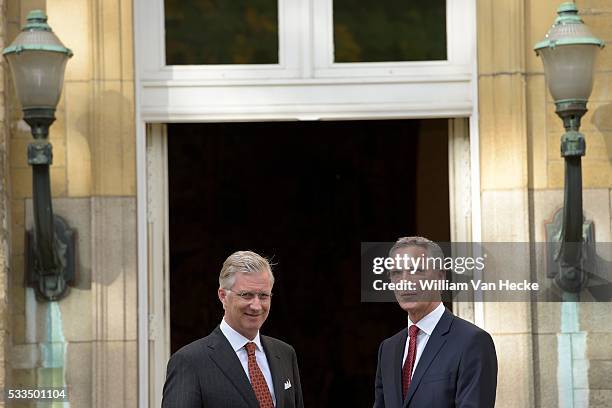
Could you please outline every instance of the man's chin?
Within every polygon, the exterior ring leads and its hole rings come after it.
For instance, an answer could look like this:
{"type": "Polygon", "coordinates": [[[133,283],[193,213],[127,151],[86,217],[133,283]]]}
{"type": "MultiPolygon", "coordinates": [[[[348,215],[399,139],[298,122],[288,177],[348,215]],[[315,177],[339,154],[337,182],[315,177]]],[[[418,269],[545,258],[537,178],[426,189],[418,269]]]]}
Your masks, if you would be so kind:
{"type": "Polygon", "coordinates": [[[422,294],[415,292],[396,292],[395,296],[397,301],[403,309],[405,307],[402,305],[407,305],[410,307],[422,301],[422,294]]]}
{"type": "Polygon", "coordinates": [[[407,312],[413,311],[418,309],[421,303],[422,302],[404,300],[400,300],[399,303],[400,307],[407,312]]]}
{"type": "Polygon", "coordinates": [[[245,326],[246,326],[250,329],[259,330],[259,329],[263,324],[265,320],[265,316],[259,315],[253,316],[244,314],[244,318],[243,321],[245,326]]]}
{"type": "Polygon", "coordinates": [[[426,308],[431,302],[430,300],[426,299],[421,295],[405,297],[397,301],[401,308],[407,312],[414,312],[426,308]]]}

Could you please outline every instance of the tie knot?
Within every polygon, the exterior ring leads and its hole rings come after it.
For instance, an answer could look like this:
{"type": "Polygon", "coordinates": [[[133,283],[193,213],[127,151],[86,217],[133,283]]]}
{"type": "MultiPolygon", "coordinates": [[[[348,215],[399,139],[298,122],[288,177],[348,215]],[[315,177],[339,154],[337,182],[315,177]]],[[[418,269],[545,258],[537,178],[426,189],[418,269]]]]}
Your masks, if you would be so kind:
{"type": "Polygon", "coordinates": [[[256,344],[252,342],[248,342],[245,346],[248,355],[251,356],[255,354],[256,346],[256,344]]]}
{"type": "Polygon", "coordinates": [[[411,325],[409,328],[409,337],[414,337],[418,334],[419,330],[419,328],[415,325],[411,325]]]}

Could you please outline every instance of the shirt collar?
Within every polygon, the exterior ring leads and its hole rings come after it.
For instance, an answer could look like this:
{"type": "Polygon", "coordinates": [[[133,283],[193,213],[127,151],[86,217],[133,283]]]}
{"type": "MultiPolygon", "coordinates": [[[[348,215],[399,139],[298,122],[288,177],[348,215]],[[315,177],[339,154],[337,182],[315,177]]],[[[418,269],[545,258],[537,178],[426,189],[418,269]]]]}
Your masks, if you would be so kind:
{"type": "Polygon", "coordinates": [[[247,343],[252,341],[256,346],[258,351],[263,351],[259,331],[253,340],[248,339],[239,333],[235,330],[223,319],[220,325],[220,329],[224,335],[230,343],[234,351],[237,352],[244,347],[247,343]]]}
{"type": "MultiPolygon", "coordinates": [[[[429,336],[430,336],[444,313],[445,308],[442,302],[436,308],[417,322],[416,325],[419,329],[424,332],[429,336]]],[[[413,324],[408,316],[408,328],[413,324]]]]}

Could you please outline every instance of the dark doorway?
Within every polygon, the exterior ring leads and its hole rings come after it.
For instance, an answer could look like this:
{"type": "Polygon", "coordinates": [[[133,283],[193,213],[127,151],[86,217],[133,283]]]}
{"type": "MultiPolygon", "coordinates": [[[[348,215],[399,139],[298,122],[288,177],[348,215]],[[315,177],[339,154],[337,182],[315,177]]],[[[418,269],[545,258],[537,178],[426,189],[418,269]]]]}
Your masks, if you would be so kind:
{"type": "Polygon", "coordinates": [[[385,121],[235,123],[231,124],[180,124],[168,126],[169,164],[171,339],[172,351],[211,332],[221,321],[223,310],[217,298],[218,274],[224,259],[235,250],[250,249],[273,259],[276,282],[270,316],[261,331],[292,344],[297,352],[306,407],[372,406],[377,355],[379,343],[406,326],[406,314],[395,304],[360,304],[360,241],[394,241],[400,236],[421,235],[437,241],[450,241],[448,182],[448,137],[447,120],[397,120],[385,121]]]}

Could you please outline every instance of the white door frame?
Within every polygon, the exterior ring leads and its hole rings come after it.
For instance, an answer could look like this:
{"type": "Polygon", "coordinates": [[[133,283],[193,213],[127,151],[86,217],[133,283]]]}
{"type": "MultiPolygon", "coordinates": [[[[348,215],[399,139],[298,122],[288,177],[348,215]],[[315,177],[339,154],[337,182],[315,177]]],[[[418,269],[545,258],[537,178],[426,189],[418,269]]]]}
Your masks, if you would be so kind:
{"type": "MultiPolygon", "coordinates": [[[[139,290],[139,402],[141,407],[159,407],[167,360],[170,354],[169,243],[168,219],[167,126],[163,124],[142,124],[139,130],[144,132],[138,156],[142,162],[138,172],[139,264],[138,284],[139,290]]],[[[474,130],[468,126],[468,118],[449,119],[449,186],[451,229],[451,239],[455,242],[479,241],[480,209],[479,164],[477,151],[478,137],[474,130]]],[[[482,325],[483,315],[478,303],[464,303],[453,304],[458,315],[482,325]]]]}
{"type": "MultiPolygon", "coordinates": [[[[279,12],[287,18],[280,25],[281,63],[273,66],[203,66],[179,67],[165,66],[162,55],[165,45],[163,34],[163,0],[134,0],[135,71],[138,246],[138,345],[139,407],[159,407],[166,363],[170,348],[168,278],[168,213],[166,131],[165,122],[219,122],[242,121],[400,119],[449,118],[449,179],[451,207],[451,239],[456,242],[479,242],[481,238],[481,219],[476,36],[476,0],[452,0],[447,11],[449,50],[449,63],[380,63],[340,64],[330,63],[330,49],[315,49],[312,39],[320,30],[312,21],[331,21],[327,0],[279,0],[279,12]],[[300,27],[298,37],[281,32],[290,20],[300,27]]],[[[482,326],[484,320],[481,302],[454,305],[460,315],[482,326]]]]}

